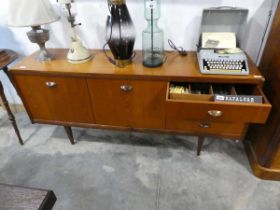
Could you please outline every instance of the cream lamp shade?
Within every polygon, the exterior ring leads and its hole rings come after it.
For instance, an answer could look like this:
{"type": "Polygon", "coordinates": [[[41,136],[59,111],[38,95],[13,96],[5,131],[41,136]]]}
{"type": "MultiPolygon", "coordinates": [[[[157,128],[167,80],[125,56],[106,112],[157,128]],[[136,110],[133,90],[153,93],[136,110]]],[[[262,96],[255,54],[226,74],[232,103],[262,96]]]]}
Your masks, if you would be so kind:
{"type": "Polygon", "coordinates": [[[9,26],[18,27],[37,26],[47,24],[58,20],[60,18],[59,17],[55,12],[49,0],[8,0],[9,2],[9,15],[7,23],[9,26]]]}
{"type": "Polygon", "coordinates": [[[49,30],[41,28],[41,25],[51,23],[58,20],[59,16],[55,12],[49,0],[8,0],[8,11],[9,9],[8,25],[14,27],[30,27],[33,29],[26,33],[30,41],[39,45],[40,50],[37,56],[37,60],[41,62],[48,61],[54,59],[53,55],[46,50],[45,44],[49,39],[50,35],[49,34],[49,30]]]}

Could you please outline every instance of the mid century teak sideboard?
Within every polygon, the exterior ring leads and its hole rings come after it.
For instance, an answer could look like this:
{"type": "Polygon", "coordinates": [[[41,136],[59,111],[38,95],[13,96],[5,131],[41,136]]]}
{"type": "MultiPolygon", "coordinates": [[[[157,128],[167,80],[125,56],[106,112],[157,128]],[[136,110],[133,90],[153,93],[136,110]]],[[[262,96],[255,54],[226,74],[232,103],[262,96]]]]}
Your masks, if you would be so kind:
{"type": "Polygon", "coordinates": [[[199,71],[196,54],[191,51],[185,58],[174,52],[167,52],[167,62],[159,68],[147,68],[143,66],[141,53],[137,52],[133,63],[124,68],[118,68],[108,62],[102,51],[93,51],[94,59],[88,63],[80,64],[69,64],[65,58],[68,50],[62,49],[54,49],[50,51],[55,55],[56,60],[41,63],[36,61],[36,53],[26,58],[15,66],[11,68],[10,72],[15,86],[22,99],[32,123],[44,123],[64,126],[70,140],[74,144],[71,126],[103,128],[143,131],[154,131],[180,133],[198,136],[198,156],[205,136],[225,137],[236,140],[242,140],[246,133],[249,123],[265,123],[270,111],[271,107],[262,90],[264,79],[252,61],[249,61],[250,75],[244,76],[202,75],[199,71]],[[250,103],[216,102],[212,100],[215,87],[230,88],[233,93],[239,95],[258,95],[263,96],[263,104],[250,103]],[[169,92],[170,84],[182,84],[191,88],[204,87],[207,92],[203,95],[192,92],[185,98],[172,98],[169,92]]]}

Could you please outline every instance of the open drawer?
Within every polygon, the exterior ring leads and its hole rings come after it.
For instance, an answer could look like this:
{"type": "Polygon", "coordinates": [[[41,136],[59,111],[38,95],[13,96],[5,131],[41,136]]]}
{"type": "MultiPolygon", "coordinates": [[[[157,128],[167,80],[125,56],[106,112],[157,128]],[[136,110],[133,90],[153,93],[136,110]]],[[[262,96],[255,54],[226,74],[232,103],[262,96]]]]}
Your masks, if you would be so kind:
{"type": "Polygon", "coordinates": [[[265,123],[271,110],[271,106],[260,87],[255,85],[229,85],[217,84],[195,83],[178,83],[173,83],[169,83],[166,96],[167,119],[176,119],[221,122],[255,123],[265,123]],[[224,102],[214,101],[214,94],[233,95],[262,96],[262,103],[252,103],[230,102],[224,102]],[[185,87],[185,89],[178,94],[171,91],[176,84],[180,87],[185,87]],[[218,87],[223,85],[224,90],[218,87]],[[198,87],[202,87],[200,91],[198,87]]]}

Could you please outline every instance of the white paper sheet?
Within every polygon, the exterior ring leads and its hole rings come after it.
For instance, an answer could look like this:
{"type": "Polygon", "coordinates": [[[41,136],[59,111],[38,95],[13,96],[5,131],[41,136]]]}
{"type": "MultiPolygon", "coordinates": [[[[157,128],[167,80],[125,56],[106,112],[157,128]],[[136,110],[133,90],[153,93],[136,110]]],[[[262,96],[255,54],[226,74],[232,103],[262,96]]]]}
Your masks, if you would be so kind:
{"type": "Polygon", "coordinates": [[[237,44],[236,38],[236,34],[231,32],[205,32],[203,33],[202,34],[202,48],[208,48],[227,49],[231,49],[236,48],[237,44]]]}

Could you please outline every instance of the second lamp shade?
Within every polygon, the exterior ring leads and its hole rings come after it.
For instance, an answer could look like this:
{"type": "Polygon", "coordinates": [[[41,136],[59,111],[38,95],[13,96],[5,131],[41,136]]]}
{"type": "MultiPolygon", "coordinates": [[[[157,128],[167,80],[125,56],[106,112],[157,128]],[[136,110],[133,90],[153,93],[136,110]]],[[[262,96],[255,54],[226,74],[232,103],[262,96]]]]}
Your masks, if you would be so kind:
{"type": "Polygon", "coordinates": [[[59,17],[55,12],[49,0],[9,0],[9,10],[8,25],[11,26],[18,27],[33,26],[37,26],[53,22],[58,20],[60,18],[59,17]]]}

